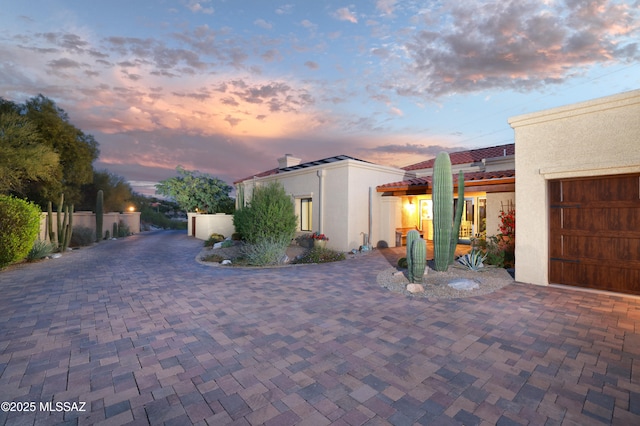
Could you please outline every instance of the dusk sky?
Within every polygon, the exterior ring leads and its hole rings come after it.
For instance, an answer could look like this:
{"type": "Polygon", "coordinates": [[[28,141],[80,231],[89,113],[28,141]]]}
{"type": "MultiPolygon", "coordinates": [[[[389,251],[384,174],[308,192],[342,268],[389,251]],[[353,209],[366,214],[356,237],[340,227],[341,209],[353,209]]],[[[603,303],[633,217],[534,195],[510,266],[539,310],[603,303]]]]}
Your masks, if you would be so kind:
{"type": "Polygon", "coordinates": [[[254,0],[129,0],[93,1],[4,1],[0,13],[0,97],[20,103],[41,93],[68,113],[72,123],[98,140],[101,153],[95,166],[128,178],[135,190],[152,195],[155,182],[176,175],[176,165],[210,174],[230,182],[277,166],[277,158],[288,152],[307,161],[343,154],[385,165],[402,166],[429,159],[442,150],[469,149],[513,142],[513,131],[506,122],[509,117],[640,88],[640,0],[403,1],[399,0],[340,1],[254,0]]]}

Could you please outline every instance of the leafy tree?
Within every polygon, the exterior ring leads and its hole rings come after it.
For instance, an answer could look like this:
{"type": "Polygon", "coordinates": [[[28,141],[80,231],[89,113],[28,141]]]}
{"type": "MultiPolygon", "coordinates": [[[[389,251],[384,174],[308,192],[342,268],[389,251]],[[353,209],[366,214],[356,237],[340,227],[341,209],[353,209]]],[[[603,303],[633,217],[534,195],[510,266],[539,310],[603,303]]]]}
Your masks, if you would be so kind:
{"type": "Polygon", "coordinates": [[[130,185],[125,178],[107,170],[101,170],[93,172],[93,182],[82,186],[82,201],[78,206],[78,210],[94,210],[96,203],[96,199],[98,190],[103,190],[104,196],[104,212],[121,212],[126,210],[129,205],[133,203],[134,197],[134,193],[130,185]]]}
{"type": "Polygon", "coordinates": [[[93,162],[99,155],[98,145],[93,136],[86,134],[69,122],[69,118],[66,112],[60,108],[51,100],[41,95],[28,100],[22,108],[21,114],[25,116],[39,132],[43,144],[59,155],[62,177],[57,188],[50,185],[32,185],[28,194],[29,198],[41,204],[55,196],[60,192],[64,192],[67,200],[71,203],[78,204],[81,200],[81,186],[92,182],[93,176],[93,162]]]}
{"type": "Polygon", "coordinates": [[[39,184],[52,187],[56,187],[62,176],[58,154],[51,148],[42,143],[42,139],[36,127],[24,116],[18,112],[18,106],[10,102],[0,99],[0,160],[0,193],[11,193],[24,195],[25,188],[30,184],[39,184]]]}
{"type": "Polygon", "coordinates": [[[233,201],[229,197],[232,187],[221,180],[208,174],[192,171],[185,170],[181,165],[176,168],[178,176],[164,180],[155,186],[158,194],[173,198],[181,207],[187,211],[197,211],[204,213],[232,212],[233,201]]]}

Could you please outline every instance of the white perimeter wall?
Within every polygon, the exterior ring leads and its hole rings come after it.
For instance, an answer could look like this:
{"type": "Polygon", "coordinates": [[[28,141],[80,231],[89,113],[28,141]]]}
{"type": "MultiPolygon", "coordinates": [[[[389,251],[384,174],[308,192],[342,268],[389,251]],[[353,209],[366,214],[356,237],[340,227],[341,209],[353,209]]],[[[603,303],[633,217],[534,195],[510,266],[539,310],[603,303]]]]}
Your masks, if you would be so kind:
{"type": "Polygon", "coordinates": [[[517,198],[516,229],[516,279],[521,282],[548,285],[549,223],[548,181],[553,179],[620,174],[640,172],[640,89],[620,94],[562,107],[510,118],[508,123],[515,129],[516,157],[516,194],[517,198]]]}
{"type": "Polygon", "coordinates": [[[189,236],[193,236],[193,217],[196,221],[195,238],[207,241],[212,234],[217,233],[222,235],[225,237],[231,237],[235,230],[233,223],[233,215],[228,215],[223,213],[217,214],[200,214],[193,212],[187,213],[188,223],[188,227],[187,232],[189,236]]]}

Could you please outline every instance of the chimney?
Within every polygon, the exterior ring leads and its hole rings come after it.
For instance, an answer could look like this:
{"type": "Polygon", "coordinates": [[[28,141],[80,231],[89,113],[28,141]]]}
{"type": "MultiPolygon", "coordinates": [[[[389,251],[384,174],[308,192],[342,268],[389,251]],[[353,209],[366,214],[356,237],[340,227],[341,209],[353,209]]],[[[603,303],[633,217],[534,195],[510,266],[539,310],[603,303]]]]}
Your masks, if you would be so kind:
{"type": "Polygon", "coordinates": [[[285,154],[284,157],[279,158],[278,160],[278,164],[280,169],[293,166],[300,164],[301,160],[300,158],[293,157],[292,154],[285,154]]]}

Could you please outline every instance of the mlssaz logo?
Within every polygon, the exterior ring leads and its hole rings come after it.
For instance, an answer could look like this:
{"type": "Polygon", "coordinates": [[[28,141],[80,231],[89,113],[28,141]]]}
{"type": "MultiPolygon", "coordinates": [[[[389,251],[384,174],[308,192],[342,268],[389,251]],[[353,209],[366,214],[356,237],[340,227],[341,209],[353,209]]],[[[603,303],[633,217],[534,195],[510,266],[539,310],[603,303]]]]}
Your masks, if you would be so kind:
{"type": "Polygon", "coordinates": [[[48,401],[46,402],[40,402],[40,411],[59,412],[71,412],[75,411],[82,412],[86,411],[85,406],[87,402],[62,402],[60,401],[56,402],[48,401]]]}

